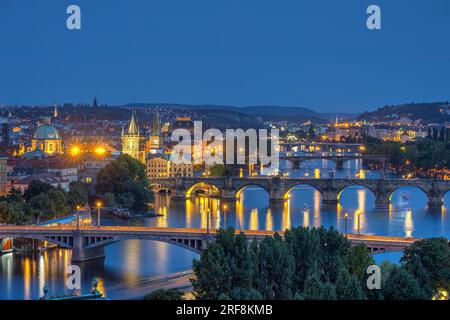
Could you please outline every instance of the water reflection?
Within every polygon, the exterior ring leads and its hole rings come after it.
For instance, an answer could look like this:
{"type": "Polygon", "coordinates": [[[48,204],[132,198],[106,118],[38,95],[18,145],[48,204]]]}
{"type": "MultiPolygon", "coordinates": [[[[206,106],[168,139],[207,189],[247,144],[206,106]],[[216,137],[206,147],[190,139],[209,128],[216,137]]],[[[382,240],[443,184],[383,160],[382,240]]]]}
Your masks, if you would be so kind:
{"type": "MultiPolygon", "coordinates": [[[[444,197],[445,209],[428,209],[426,197],[421,190],[410,188],[402,188],[394,193],[389,208],[376,208],[374,194],[365,188],[353,187],[345,189],[341,195],[340,204],[332,207],[322,207],[320,192],[308,186],[298,186],[291,191],[291,197],[283,203],[269,204],[267,192],[261,188],[249,187],[243,191],[238,201],[227,202],[226,225],[241,229],[283,230],[295,226],[331,226],[343,232],[345,227],[344,213],[349,213],[348,224],[349,232],[385,235],[421,237],[440,236],[450,237],[450,222],[447,216],[450,203],[450,194],[444,197]]],[[[128,240],[115,243],[105,248],[106,256],[104,261],[98,260],[81,264],[82,274],[82,292],[89,292],[91,280],[95,277],[99,277],[99,287],[110,299],[125,298],[135,298],[144,293],[145,285],[149,277],[187,269],[192,265],[192,261],[197,255],[185,249],[161,242],[134,240],[128,240]]],[[[0,257],[0,299],[36,299],[42,295],[43,284],[48,283],[51,295],[59,295],[72,292],[65,288],[64,282],[67,275],[67,268],[71,263],[69,250],[58,249],[40,254],[8,254],[0,257]]],[[[157,195],[155,209],[161,216],[154,218],[137,218],[127,221],[112,218],[102,217],[102,225],[122,224],[167,227],[179,227],[206,228],[209,210],[211,227],[218,227],[226,224],[221,200],[198,195],[184,201],[174,201],[165,195],[157,195]]],[[[360,170],[349,163],[335,173],[338,176],[356,174],[360,170]]],[[[293,176],[304,175],[306,167],[291,171],[293,176]]],[[[366,177],[373,177],[374,173],[365,170],[366,177]]]]}

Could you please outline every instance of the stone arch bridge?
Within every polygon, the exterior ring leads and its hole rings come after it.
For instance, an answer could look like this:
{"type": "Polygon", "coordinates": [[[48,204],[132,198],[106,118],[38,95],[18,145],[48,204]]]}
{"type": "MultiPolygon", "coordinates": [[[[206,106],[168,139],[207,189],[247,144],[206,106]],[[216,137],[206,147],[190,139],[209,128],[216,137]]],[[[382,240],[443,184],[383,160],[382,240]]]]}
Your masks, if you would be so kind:
{"type": "MultiPolygon", "coordinates": [[[[125,226],[102,226],[77,228],[61,226],[56,227],[34,226],[0,226],[0,239],[23,238],[34,239],[51,242],[63,248],[72,249],[72,261],[79,262],[104,257],[104,247],[117,241],[135,239],[160,241],[179,246],[197,253],[201,253],[210,241],[214,241],[216,230],[210,232],[206,229],[188,228],[131,227],[125,226]]],[[[350,234],[346,236],[352,244],[364,243],[373,254],[387,252],[402,251],[419,239],[411,238],[391,237],[364,235],[354,235],[350,234]]],[[[269,236],[274,236],[275,231],[236,230],[237,234],[243,232],[251,241],[259,241],[269,236]]],[[[277,232],[283,237],[285,232],[277,232]]]]}
{"type": "Polygon", "coordinates": [[[327,205],[338,204],[341,192],[345,189],[352,186],[361,186],[366,188],[374,194],[377,206],[389,206],[392,194],[398,189],[405,186],[420,188],[426,195],[428,199],[428,205],[432,207],[438,207],[443,205],[443,200],[444,196],[450,189],[450,181],[425,179],[341,179],[337,178],[333,179],[328,179],[324,178],[318,179],[266,177],[175,177],[173,178],[161,178],[153,179],[149,182],[155,192],[170,191],[171,195],[173,199],[186,199],[191,193],[193,189],[209,187],[213,188],[221,199],[228,200],[237,200],[241,191],[249,186],[255,186],[260,187],[268,192],[270,201],[275,202],[279,202],[284,201],[289,198],[290,191],[295,187],[301,185],[307,185],[313,187],[321,193],[323,205],[327,205]]]}
{"type": "Polygon", "coordinates": [[[385,174],[387,163],[387,157],[382,155],[365,155],[357,153],[351,154],[339,155],[327,154],[295,155],[291,155],[290,152],[279,156],[279,160],[285,160],[290,162],[293,164],[293,168],[299,168],[301,163],[310,160],[318,160],[316,159],[324,160],[328,160],[333,161],[336,165],[336,169],[342,169],[345,162],[353,160],[362,160],[364,164],[369,162],[378,164],[381,170],[382,174],[385,174]]]}

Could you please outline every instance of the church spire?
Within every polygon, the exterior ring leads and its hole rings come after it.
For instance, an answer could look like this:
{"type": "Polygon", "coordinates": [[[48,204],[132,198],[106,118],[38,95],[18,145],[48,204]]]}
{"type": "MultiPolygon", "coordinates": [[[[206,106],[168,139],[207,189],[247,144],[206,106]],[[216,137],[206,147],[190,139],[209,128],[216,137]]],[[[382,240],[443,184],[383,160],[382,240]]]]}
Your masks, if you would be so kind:
{"type": "Polygon", "coordinates": [[[152,135],[159,135],[161,128],[161,122],[159,114],[159,107],[157,107],[155,116],[154,116],[152,124],[152,128],[151,129],[152,135]]]}
{"type": "Polygon", "coordinates": [[[56,118],[58,117],[58,107],[56,103],[54,105],[54,116],[53,114],[54,118],[56,118]]]}
{"type": "Polygon", "coordinates": [[[128,130],[128,134],[135,134],[133,135],[139,134],[139,129],[138,124],[136,120],[135,113],[135,109],[133,109],[132,114],[132,115],[129,126],[128,130]]]}

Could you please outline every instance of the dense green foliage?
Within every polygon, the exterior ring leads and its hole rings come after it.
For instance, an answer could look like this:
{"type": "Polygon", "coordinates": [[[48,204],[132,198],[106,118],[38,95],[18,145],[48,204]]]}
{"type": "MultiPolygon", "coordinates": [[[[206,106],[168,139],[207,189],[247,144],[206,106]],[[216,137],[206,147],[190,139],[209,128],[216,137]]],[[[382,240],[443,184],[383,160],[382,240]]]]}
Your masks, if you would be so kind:
{"type": "Polygon", "coordinates": [[[88,199],[88,187],[80,182],[72,182],[69,187],[69,191],[67,192],[60,188],[56,188],[46,183],[39,181],[33,181],[23,194],[18,190],[14,190],[8,195],[0,198],[0,223],[15,224],[21,224],[36,223],[61,217],[73,211],[77,205],[83,205],[87,203],[88,199]]]}
{"type": "Polygon", "coordinates": [[[199,299],[345,299],[364,299],[365,295],[361,286],[361,280],[354,275],[348,273],[345,258],[350,249],[350,244],[346,238],[333,229],[327,230],[323,228],[313,229],[299,227],[286,231],[284,240],[278,236],[266,238],[258,244],[253,241],[249,242],[244,234],[235,235],[232,227],[225,231],[219,231],[216,241],[209,244],[207,249],[202,255],[200,260],[194,260],[194,270],[196,278],[192,280],[195,296],[199,299]],[[348,284],[344,282],[348,279],[352,280],[348,284]]]}
{"type": "Polygon", "coordinates": [[[425,291],[428,296],[437,294],[439,289],[443,290],[450,291],[450,246],[447,239],[443,238],[431,238],[416,242],[411,247],[407,248],[401,260],[402,266],[417,278],[421,286],[425,291]]]}
{"type": "Polygon", "coordinates": [[[444,239],[429,239],[418,242],[405,252],[401,266],[384,262],[381,266],[381,290],[369,290],[366,284],[368,278],[367,266],[375,264],[365,245],[350,246],[349,242],[343,235],[332,229],[298,227],[286,231],[284,239],[277,235],[266,238],[258,244],[256,241],[249,241],[244,234],[235,234],[234,229],[220,230],[216,237],[216,241],[211,241],[199,260],[192,261],[196,277],[192,280],[196,299],[268,299],[337,300],[387,299],[394,300],[431,299],[439,289],[447,289],[449,284],[450,260],[448,245],[444,239]]]}
{"type": "Polygon", "coordinates": [[[133,210],[140,211],[147,211],[148,203],[153,201],[153,194],[150,189],[144,166],[137,160],[128,155],[122,155],[101,169],[97,175],[96,192],[102,195],[108,194],[108,203],[115,203],[133,210]]]}
{"type": "Polygon", "coordinates": [[[373,138],[368,138],[364,141],[366,148],[365,154],[382,155],[387,155],[391,166],[397,169],[403,169],[412,168],[423,170],[450,168],[450,141],[444,141],[429,139],[420,139],[416,141],[403,144],[398,142],[384,141],[373,138]],[[410,165],[406,164],[409,159],[410,165]]]}
{"type": "Polygon", "coordinates": [[[183,300],[184,293],[182,291],[175,289],[159,289],[145,295],[144,300],[183,300]]]}

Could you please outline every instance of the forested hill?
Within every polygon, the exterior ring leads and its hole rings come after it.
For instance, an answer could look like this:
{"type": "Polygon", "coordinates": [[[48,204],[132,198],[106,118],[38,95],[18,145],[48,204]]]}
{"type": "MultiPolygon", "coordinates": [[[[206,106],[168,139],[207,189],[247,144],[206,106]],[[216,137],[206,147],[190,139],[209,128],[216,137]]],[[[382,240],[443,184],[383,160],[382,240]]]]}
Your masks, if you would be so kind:
{"type": "Polygon", "coordinates": [[[446,121],[450,121],[450,106],[448,102],[435,102],[431,103],[413,103],[398,105],[385,106],[372,112],[364,112],[358,118],[362,120],[381,121],[387,121],[399,119],[405,117],[414,120],[422,120],[423,123],[443,123],[446,121]]]}

